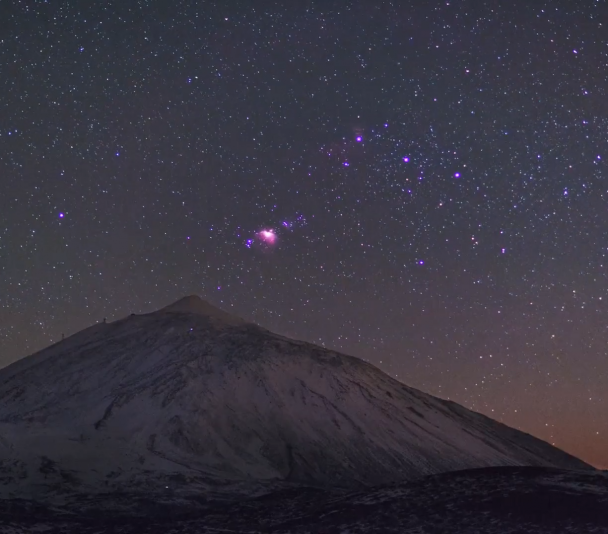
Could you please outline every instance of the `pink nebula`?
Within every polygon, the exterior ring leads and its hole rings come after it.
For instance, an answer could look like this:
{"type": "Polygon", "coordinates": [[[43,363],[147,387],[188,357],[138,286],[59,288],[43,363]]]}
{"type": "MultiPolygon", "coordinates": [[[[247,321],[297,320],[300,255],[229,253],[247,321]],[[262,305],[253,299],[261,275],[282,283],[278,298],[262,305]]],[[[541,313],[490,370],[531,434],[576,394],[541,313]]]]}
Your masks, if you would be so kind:
{"type": "Polygon", "coordinates": [[[273,230],[271,229],[264,229],[259,232],[258,235],[261,240],[267,244],[272,245],[276,242],[277,237],[273,230]]]}

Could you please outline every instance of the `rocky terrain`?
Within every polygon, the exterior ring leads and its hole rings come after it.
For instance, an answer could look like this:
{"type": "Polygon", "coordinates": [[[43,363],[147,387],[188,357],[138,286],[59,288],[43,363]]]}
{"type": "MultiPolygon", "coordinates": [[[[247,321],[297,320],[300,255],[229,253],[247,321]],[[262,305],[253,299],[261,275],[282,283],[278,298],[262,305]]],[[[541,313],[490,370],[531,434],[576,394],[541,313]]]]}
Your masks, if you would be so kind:
{"type": "MultiPolygon", "coordinates": [[[[213,504],[194,513],[187,505],[158,507],[151,503],[140,502],[140,514],[124,516],[88,508],[88,512],[77,514],[56,509],[51,510],[23,501],[9,503],[4,501],[0,510],[0,521],[5,525],[0,532],[14,534],[37,532],[55,533],[192,534],[232,533],[253,534],[428,534],[450,533],[523,534],[573,533],[588,534],[608,532],[608,475],[598,472],[574,472],[547,468],[503,467],[462,471],[426,477],[418,481],[366,489],[357,492],[331,491],[308,488],[295,488],[235,503],[213,504]]],[[[124,499],[130,496],[108,495],[105,499],[124,499]]]]}

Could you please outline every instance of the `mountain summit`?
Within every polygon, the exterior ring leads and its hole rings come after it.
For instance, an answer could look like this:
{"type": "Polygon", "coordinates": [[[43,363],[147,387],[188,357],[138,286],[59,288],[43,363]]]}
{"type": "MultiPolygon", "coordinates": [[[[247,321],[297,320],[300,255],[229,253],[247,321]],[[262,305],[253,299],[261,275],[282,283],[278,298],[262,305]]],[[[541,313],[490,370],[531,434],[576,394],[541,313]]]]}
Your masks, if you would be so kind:
{"type": "Polygon", "coordinates": [[[183,297],[183,298],[166,307],[161,309],[158,313],[167,312],[193,314],[202,315],[225,324],[234,326],[237,325],[245,324],[244,320],[238,317],[229,314],[203,300],[199,297],[194,295],[183,297]]]}
{"type": "Polygon", "coordinates": [[[282,337],[225,312],[192,295],[158,311],[143,315],[133,315],[112,323],[95,325],[0,371],[0,493],[16,497],[50,499],[67,492],[92,494],[113,491],[147,494],[169,491],[198,495],[252,490],[279,484],[353,487],[403,481],[446,471],[487,466],[524,465],[590,469],[588,465],[549,444],[453,403],[406,386],[364,361],[310,344],[282,337]]]}

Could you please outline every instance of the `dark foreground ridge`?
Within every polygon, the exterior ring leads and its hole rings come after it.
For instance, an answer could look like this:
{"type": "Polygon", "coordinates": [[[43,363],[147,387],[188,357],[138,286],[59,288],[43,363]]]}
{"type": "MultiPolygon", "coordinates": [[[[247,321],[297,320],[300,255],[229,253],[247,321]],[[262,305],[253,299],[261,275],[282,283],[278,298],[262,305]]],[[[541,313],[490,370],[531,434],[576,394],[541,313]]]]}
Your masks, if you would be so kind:
{"type": "MultiPolygon", "coordinates": [[[[370,489],[350,493],[322,490],[302,487],[230,504],[207,506],[199,502],[159,506],[153,503],[139,502],[139,514],[124,516],[91,510],[90,503],[82,503],[89,510],[77,516],[57,509],[52,511],[24,501],[3,501],[0,505],[0,533],[20,534],[41,531],[50,533],[197,534],[227,532],[235,534],[321,534],[356,533],[360,534],[445,533],[525,534],[572,533],[588,534],[608,532],[608,475],[600,472],[578,472],[528,467],[503,467],[463,471],[431,476],[419,481],[370,489]]],[[[106,499],[125,499],[130,497],[106,495],[106,499]]]]}

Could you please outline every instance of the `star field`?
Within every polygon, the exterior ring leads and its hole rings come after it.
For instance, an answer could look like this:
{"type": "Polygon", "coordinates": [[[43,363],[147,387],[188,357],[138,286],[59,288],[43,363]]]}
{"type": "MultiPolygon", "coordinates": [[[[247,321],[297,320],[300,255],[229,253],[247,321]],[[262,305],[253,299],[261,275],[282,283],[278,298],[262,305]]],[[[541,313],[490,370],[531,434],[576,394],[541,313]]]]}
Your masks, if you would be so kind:
{"type": "Polygon", "coordinates": [[[157,309],[187,294],[197,294],[216,305],[277,332],[360,356],[407,384],[457,402],[540,437],[599,466],[608,467],[608,208],[608,9],[604,2],[396,2],[346,1],[271,3],[121,1],[98,3],[29,0],[0,6],[0,261],[0,365],[6,365],[98,321],[157,309]]]}

